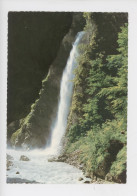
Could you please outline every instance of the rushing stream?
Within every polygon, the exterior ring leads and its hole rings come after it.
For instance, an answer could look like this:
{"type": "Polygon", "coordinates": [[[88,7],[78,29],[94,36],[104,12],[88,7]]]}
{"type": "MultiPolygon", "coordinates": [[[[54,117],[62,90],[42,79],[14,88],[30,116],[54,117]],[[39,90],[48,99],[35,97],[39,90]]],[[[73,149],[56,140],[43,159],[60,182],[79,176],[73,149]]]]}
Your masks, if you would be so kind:
{"type": "Polygon", "coordinates": [[[84,178],[81,170],[74,167],[65,163],[59,162],[48,162],[48,159],[56,155],[60,152],[61,148],[61,140],[65,132],[67,124],[67,119],[71,102],[73,87],[74,70],[77,64],[76,58],[78,57],[78,50],[77,48],[79,43],[83,36],[83,32],[79,32],[77,36],[66,65],[62,78],[60,86],[60,97],[58,107],[57,117],[52,125],[50,141],[49,142],[49,146],[44,150],[21,151],[7,149],[7,154],[12,156],[14,160],[10,160],[14,163],[12,164],[7,172],[8,179],[23,179],[40,183],[58,183],[62,184],[73,183],[82,183],[82,181],[77,181],[80,177],[84,178]],[[27,161],[20,161],[21,154],[26,156],[31,160],[27,161]]]}
{"type": "Polygon", "coordinates": [[[68,164],[61,162],[48,162],[48,159],[51,158],[51,155],[46,154],[46,150],[42,151],[37,150],[29,151],[21,151],[9,150],[8,149],[7,154],[12,156],[15,160],[12,160],[14,165],[9,168],[11,169],[7,171],[7,175],[8,179],[11,178],[14,180],[11,182],[15,182],[16,178],[18,178],[17,183],[19,178],[20,179],[28,180],[31,182],[33,181],[41,183],[54,184],[64,184],[83,183],[77,180],[80,179],[78,178],[83,177],[82,171],[68,164]],[[21,154],[26,156],[31,160],[27,161],[20,161],[21,154]],[[15,173],[19,172],[18,173],[18,174],[15,173]]]}

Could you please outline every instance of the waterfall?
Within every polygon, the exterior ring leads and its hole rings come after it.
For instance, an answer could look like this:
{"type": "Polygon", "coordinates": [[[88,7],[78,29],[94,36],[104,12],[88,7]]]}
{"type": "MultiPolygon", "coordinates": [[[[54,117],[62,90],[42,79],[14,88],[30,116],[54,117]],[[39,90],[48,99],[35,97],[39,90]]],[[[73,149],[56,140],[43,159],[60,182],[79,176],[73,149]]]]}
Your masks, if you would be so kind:
{"type": "Polygon", "coordinates": [[[57,154],[59,151],[60,153],[61,145],[61,140],[65,132],[67,125],[67,119],[69,112],[71,101],[73,89],[73,81],[72,81],[74,78],[74,69],[75,69],[77,65],[78,49],[78,45],[83,36],[84,32],[79,32],[74,43],[68,59],[67,62],[65,69],[64,69],[60,85],[60,96],[59,101],[57,115],[54,124],[51,128],[51,135],[50,146],[45,150],[47,150],[52,154],[57,154]]]}
{"type": "Polygon", "coordinates": [[[70,183],[68,184],[75,183],[82,183],[82,181],[77,181],[80,177],[84,178],[82,171],[79,170],[65,163],[53,162],[52,163],[48,161],[52,156],[59,155],[61,148],[61,141],[66,130],[67,124],[67,118],[69,114],[73,90],[73,84],[72,80],[74,79],[74,70],[77,65],[77,58],[79,55],[78,49],[78,45],[83,37],[83,32],[79,32],[74,43],[64,70],[63,73],[60,85],[60,95],[58,104],[58,108],[56,117],[51,127],[51,136],[49,140],[49,146],[42,150],[38,149],[33,150],[29,151],[17,151],[13,149],[8,149],[7,154],[14,158],[12,160],[13,165],[11,165],[9,170],[7,170],[7,182],[11,183],[15,181],[19,183],[27,181],[27,183],[33,183],[34,181],[40,183],[46,183],[50,184],[52,183],[57,184],[70,183]],[[22,155],[27,156],[31,161],[20,161],[20,158],[22,155]],[[18,176],[17,174],[18,171],[18,176]]]}

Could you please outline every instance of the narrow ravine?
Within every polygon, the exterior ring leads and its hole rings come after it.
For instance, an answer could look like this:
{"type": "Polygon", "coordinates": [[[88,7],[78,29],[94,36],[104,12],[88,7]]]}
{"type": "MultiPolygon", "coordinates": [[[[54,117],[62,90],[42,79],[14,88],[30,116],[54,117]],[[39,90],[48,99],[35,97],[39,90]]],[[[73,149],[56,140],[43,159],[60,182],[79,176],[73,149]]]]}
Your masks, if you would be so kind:
{"type": "Polygon", "coordinates": [[[129,28],[127,12],[57,12],[27,13],[10,13],[8,16],[8,69],[7,124],[7,167],[7,183],[27,183],[56,184],[96,183],[100,184],[111,183],[127,184],[127,132],[128,74],[128,32],[129,28]]]}
{"type": "Polygon", "coordinates": [[[51,126],[51,135],[49,139],[48,146],[43,150],[22,151],[10,149],[7,150],[7,154],[11,156],[11,160],[12,164],[7,171],[7,183],[19,183],[23,182],[34,183],[46,183],[65,184],[81,183],[84,181],[79,181],[80,178],[84,178],[82,171],[72,166],[62,162],[49,162],[48,160],[54,156],[57,156],[60,152],[62,147],[61,142],[62,138],[65,133],[67,124],[67,119],[69,112],[70,107],[73,88],[74,70],[77,66],[78,48],[79,43],[83,36],[84,32],[77,33],[76,41],[74,43],[64,71],[62,77],[60,87],[60,95],[57,115],[56,119],[53,119],[53,123],[51,126]],[[26,161],[20,160],[21,155],[25,155],[30,160],[26,161]]]}

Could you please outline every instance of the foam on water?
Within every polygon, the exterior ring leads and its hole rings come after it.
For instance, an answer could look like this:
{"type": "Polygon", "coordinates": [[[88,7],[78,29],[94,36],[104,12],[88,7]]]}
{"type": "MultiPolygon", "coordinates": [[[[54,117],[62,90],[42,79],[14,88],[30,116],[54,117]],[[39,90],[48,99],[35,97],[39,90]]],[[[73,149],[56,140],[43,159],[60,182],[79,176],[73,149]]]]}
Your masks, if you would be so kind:
{"type": "Polygon", "coordinates": [[[28,152],[12,150],[7,150],[7,154],[11,155],[14,159],[13,162],[13,166],[10,167],[10,170],[7,171],[7,177],[14,178],[26,179],[30,181],[35,181],[40,183],[53,184],[70,184],[83,183],[79,181],[78,182],[79,177],[83,177],[82,171],[72,166],[65,163],[59,162],[48,162],[48,159],[51,158],[51,155],[46,155],[46,151],[45,150],[41,151],[40,150],[28,151],[28,152]],[[20,161],[20,156],[23,155],[27,156],[30,160],[31,161],[20,161]],[[20,172],[17,175],[16,172],[20,172]]]}

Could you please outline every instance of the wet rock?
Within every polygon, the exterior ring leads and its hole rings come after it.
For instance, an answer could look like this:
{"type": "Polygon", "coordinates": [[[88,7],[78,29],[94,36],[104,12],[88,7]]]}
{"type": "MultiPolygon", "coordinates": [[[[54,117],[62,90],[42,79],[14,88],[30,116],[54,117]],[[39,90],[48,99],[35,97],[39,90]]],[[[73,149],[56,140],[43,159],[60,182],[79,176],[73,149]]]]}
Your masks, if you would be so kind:
{"type": "Polygon", "coordinates": [[[48,162],[58,162],[58,158],[54,157],[49,159],[48,158],[48,162]]]}
{"type": "Polygon", "coordinates": [[[64,154],[64,155],[59,156],[58,159],[60,162],[65,162],[67,158],[67,155],[64,154]]]}
{"type": "Polygon", "coordinates": [[[79,164],[79,169],[81,169],[81,171],[84,167],[84,164],[80,165],[79,164]]]}
{"type": "Polygon", "coordinates": [[[70,164],[68,165],[72,165],[76,167],[77,168],[82,169],[83,168],[83,164],[80,163],[78,157],[79,159],[80,150],[77,150],[69,154],[64,154],[60,156],[59,155],[60,162],[64,162],[70,164]]]}
{"type": "Polygon", "coordinates": [[[91,175],[89,173],[85,173],[85,177],[87,178],[91,178],[91,175]]]}
{"type": "Polygon", "coordinates": [[[7,170],[10,170],[10,166],[13,166],[13,161],[12,163],[13,157],[7,154],[7,170]]]}
{"type": "Polygon", "coordinates": [[[77,180],[82,181],[84,179],[81,177],[77,180]]]}
{"type": "Polygon", "coordinates": [[[86,178],[90,178],[90,175],[85,175],[86,178]]]}
{"type": "Polygon", "coordinates": [[[11,155],[7,154],[7,160],[13,160],[14,159],[11,155]]]}
{"type": "Polygon", "coordinates": [[[23,155],[21,155],[20,160],[21,161],[30,161],[30,160],[27,156],[23,155]]]}
{"type": "Polygon", "coordinates": [[[7,161],[7,170],[10,170],[10,166],[13,166],[13,162],[8,160],[7,161]]]}
{"type": "Polygon", "coordinates": [[[17,170],[16,174],[20,174],[17,170]]]}
{"type": "Polygon", "coordinates": [[[86,180],[87,181],[83,181],[85,182],[83,183],[90,184],[90,181],[86,180]]]}
{"type": "Polygon", "coordinates": [[[16,183],[23,184],[21,183],[32,184],[38,184],[38,182],[34,181],[30,181],[26,179],[16,178],[9,178],[8,176],[7,181],[7,183],[13,184],[11,183],[16,183]]]}
{"type": "Polygon", "coordinates": [[[61,155],[58,157],[53,157],[49,159],[48,158],[48,162],[65,162],[67,158],[67,156],[65,155],[61,155]]]}

